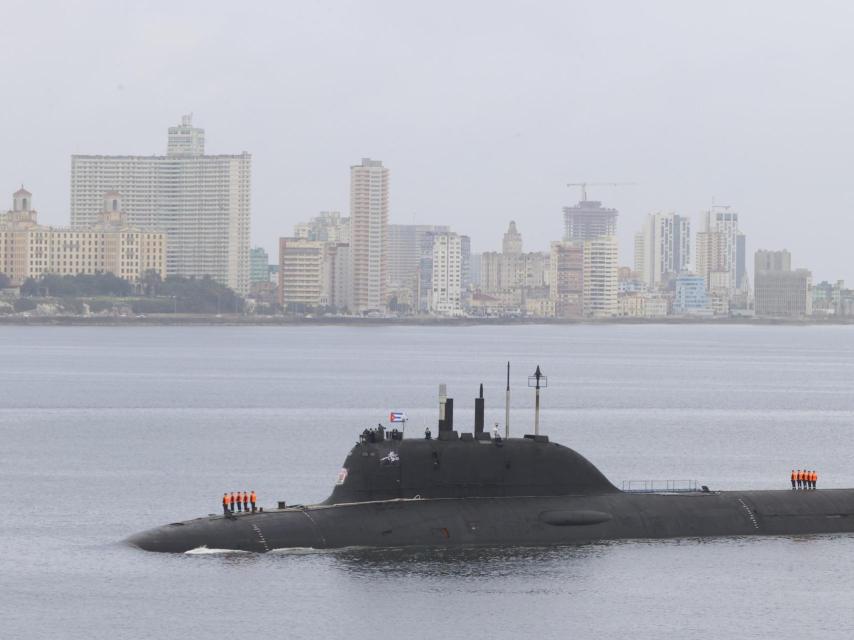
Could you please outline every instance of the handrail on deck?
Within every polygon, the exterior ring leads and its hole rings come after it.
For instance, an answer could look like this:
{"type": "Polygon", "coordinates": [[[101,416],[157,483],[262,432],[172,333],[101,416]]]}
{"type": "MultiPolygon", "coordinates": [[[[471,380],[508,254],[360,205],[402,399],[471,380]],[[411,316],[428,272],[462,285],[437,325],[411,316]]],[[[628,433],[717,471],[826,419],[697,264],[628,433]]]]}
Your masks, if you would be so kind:
{"type": "Polygon", "coordinates": [[[690,492],[697,492],[701,490],[699,483],[695,480],[635,480],[623,481],[622,486],[622,491],[626,492],[643,493],[667,493],[690,492]]]}

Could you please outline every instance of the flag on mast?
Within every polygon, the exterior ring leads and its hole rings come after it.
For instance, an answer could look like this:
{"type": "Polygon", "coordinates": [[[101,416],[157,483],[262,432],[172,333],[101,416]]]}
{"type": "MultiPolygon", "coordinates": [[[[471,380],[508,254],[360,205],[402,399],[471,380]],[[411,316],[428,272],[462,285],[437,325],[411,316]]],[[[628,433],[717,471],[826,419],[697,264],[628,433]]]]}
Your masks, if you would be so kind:
{"type": "Polygon", "coordinates": [[[404,412],[390,412],[389,417],[389,422],[394,423],[401,423],[406,421],[406,416],[404,412]]]}

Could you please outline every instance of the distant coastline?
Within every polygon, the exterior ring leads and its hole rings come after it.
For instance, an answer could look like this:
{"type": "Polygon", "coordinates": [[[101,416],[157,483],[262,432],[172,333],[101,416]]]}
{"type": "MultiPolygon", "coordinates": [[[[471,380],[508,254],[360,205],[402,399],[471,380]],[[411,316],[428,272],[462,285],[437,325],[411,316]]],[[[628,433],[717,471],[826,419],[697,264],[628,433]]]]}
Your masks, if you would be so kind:
{"type": "Polygon", "coordinates": [[[232,314],[152,314],[144,316],[33,316],[25,317],[18,315],[0,316],[0,325],[47,326],[302,326],[437,326],[577,325],[688,325],[823,326],[854,325],[854,317],[837,317],[790,319],[739,317],[709,318],[672,317],[654,318],[560,319],[538,318],[432,318],[418,317],[382,318],[261,316],[232,314]]]}

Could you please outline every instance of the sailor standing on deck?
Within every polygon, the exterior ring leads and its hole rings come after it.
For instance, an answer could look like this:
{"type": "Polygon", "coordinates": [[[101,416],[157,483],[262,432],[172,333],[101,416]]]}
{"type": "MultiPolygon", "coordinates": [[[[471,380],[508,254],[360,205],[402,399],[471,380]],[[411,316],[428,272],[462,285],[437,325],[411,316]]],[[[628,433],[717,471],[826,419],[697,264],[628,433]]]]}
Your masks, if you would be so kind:
{"type": "Polygon", "coordinates": [[[797,488],[800,489],[802,488],[803,476],[803,471],[798,469],[797,474],[797,488]]]}
{"type": "Polygon", "coordinates": [[[256,494],[253,489],[250,494],[250,498],[251,506],[252,513],[255,513],[256,509],[256,494]]]}
{"type": "Polygon", "coordinates": [[[243,491],[242,496],[243,508],[244,512],[248,512],[249,510],[249,497],[246,491],[243,491]]]}
{"type": "Polygon", "coordinates": [[[791,480],[792,490],[796,489],[796,471],[793,469],[791,472],[791,480]]]}
{"type": "Polygon", "coordinates": [[[224,514],[227,515],[229,514],[230,502],[230,495],[226,492],[223,496],[222,501],[222,505],[224,514]]]}

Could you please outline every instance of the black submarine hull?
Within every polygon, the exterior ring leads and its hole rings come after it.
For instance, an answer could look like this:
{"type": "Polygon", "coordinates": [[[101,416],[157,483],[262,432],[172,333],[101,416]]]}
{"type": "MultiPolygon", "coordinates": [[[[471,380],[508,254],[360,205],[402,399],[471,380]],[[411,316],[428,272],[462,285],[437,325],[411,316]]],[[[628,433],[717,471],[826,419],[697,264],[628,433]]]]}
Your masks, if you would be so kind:
{"type": "Polygon", "coordinates": [[[527,546],[580,544],[601,540],[763,535],[834,534],[854,532],[854,488],[805,491],[778,490],[639,494],[618,491],[594,495],[582,495],[451,498],[408,498],[294,507],[230,517],[214,516],[163,526],[134,535],[127,541],[143,550],[180,553],[203,548],[255,552],[300,548],[331,549],[351,547],[466,546],[527,546]]]}

